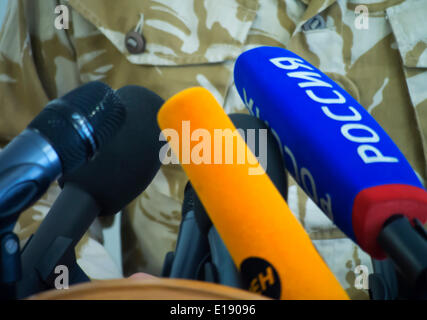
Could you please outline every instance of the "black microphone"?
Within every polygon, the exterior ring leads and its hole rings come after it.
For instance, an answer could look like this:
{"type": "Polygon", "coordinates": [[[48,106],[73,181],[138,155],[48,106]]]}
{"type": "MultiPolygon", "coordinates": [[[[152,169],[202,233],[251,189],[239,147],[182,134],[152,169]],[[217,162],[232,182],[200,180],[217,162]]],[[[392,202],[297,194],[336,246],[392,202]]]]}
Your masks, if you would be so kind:
{"type": "Polygon", "coordinates": [[[111,88],[100,82],[92,82],[84,85],[55,100],[51,101],[20,135],[11,141],[0,154],[0,228],[7,227],[12,229],[20,213],[31,205],[44,194],[51,182],[59,178],[61,174],[67,174],[82,165],[94,156],[100,147],[108,141],[117,131],[121,125],[125,116],[125,110],[120,101],[111,88]]]}
{"type": "Polygon", "coordinates": [[[162,99],[154,93],[144,88],[136,86],[126,86],[115,92],[127,109],[125,123],[116,136],[98,153],[94,159],[74,172],[64,175],[60,180],[60,184],[63,189],[61,193],[37,231],[23,250],[22,259],[24,279],[18,283],[18,297],[22,298],[49,288],[53,288],[56,276],[55,269],[58,265],[65,265],[69,270],[69,280],[71,284],[89,280],[76,263],[74,253],[75,246],[98,215],[111,215],[118,212],[140,194],[150,183],[160,168],[159,151],[164,142],[159,141],[160,130],[156,121],[157,112],[163,103],[162,99]]]}
{"type": "Polygon", "coordinates": [[[20,213],[33,204],[43,195],[51,183],[64,173],[71,172],[92,158],[101,147],[118,131],[125,117],[125,109],[111,88],[100,82],[92,82],[84,85],[55,100],[51,101],[20,135],[13,139],[0,154],[0,297],[9,299],[15,296],[15,283],[21,278],[21,266],[19,256],[19,241],[13,230],[20,213]]]}

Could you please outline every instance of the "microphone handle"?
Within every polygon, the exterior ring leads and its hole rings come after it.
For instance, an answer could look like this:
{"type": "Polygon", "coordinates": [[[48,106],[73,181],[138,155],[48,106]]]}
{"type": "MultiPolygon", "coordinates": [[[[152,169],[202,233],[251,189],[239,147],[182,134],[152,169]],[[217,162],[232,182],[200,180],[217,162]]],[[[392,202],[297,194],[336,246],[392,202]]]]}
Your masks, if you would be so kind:
{"type": "Polygon", "coordinates": [[[212,223],[203,205],[189,182],[189,190],[192,191],[193,198],[194,214],[197,228],[201,234],[205,235],[208,245],[207,251],[210,257],[209,262],[205,262],[203,275],[204,275],[204,280],[217,283],[228,286],[239,288],[244,288],[241,276],[228,250],[214,225],[212,223]]]}
{"type": "Polygon", "coordinates": [[[58,276],[55,269],[59,264],[68,267],[69,277],[69,284],[86,281],[90,280],[77,265],[75,255],[75,246],[99,214],[101,209],[93,197],[88,193],[75,184],[69,183],[64,186],[64,188],[47,215],[34,235],[28,241],[21,254],[22,272],[23,278],[17,285],[17,292],[18,298],[24,298],[28,296],[50,288],[54,287],[55,280],[58,276]]]}
{"type": "Polygon", "coordinates": [[[174,258],[169,278],[197,279],[197,271],[203,259],[209,251],[206,239],[206,236],[201,234],[194,217],[194,211],[192,210],[187,212],[181,225],[174,258]]]}
{"type": "Polygon", "coordinates": [[[215,227],[212,225],[208,233],[208,237],[210,250],[211,254],[211,261],[216,270],[217,282],[223,285],[239,288],[244,288],[244,287],[239,271],[236,266],[229,252],[215,227]]]}
{"type": "Polygon", "coordinates": [[[184,199],[182,209],[182,218],[175,251],[169,274],[164,276],[172,278],[197,279],[198,271],[200,265],[205,257],[209,252],[207,237],[199,227],[196,218],[196,210],[195,205],[197,198],[197,196],[189,181],[188,181],[184,194],[184,199]]]}
{"type": "Polygon", "coordinates": [[[19,214],[35,202],[45,193],[52,181],[56,180],[60,176],[62,169],[61,163],[56,152],[46,139],[41,136],[38,132],[30,129],[26,129],[3,149],[0,154],[0,233],[11,232],[19,216],[19,214]]]}

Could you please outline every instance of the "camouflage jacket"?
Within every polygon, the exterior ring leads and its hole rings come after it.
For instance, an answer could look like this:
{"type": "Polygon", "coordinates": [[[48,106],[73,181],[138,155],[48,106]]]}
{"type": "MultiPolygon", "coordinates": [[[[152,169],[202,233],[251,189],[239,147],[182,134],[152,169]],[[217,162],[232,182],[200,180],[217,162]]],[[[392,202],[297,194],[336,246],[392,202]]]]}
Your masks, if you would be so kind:
{"type": "MultiPolygon", "coordinates": [[[[427,2],[420,0],[202,0],[124,0],[68,0],[10,1],[6,20],[0,35],[0,139],[4,144],[19,133],[42,108],[49,101],[88,81],[100,80],[115,88],[135,84],[147,87],[166,99],[181,90],[193,86],[204,86],[212,92],[227,112],[247,112],[234,87],[232,72],[235,59],[243,51],[259,45],[282,46],[300,55],[329,75],[363,105],[378,121],[401,149],[423,182],[426,176],[427,118],[427,57],[426,22],[427,2]],[[65,29],[55,27],[57,4],[66,6],[69,10],[69,26],[65,29]],[[369,12],[364,21],[358,14],[361,3],[369,12]]],[[[122,225],[123,262],[125,275],[138,271],[159,274],[166,253],[174,249],[180,221],[183,193],[187,178],[178,165],[163,166],[149,188],[124,210],[122,225]]],[[[319,252],[352,298],[367,298],[366,291],[355,288],[356,267],[363,264],[372,272],[371,258],[335,227],[291,180],[289,187],[289,205],[309,234],[319,252]]],[[[102,246],[102,239],[93,233],[84,237],[77,251],[80,265],[93,278],[120,276],[102,246]]],[[[57,195],[59,187],[53,186],[42,200],[22,215],[15,229],[23,242],[35,230],[57,195]]]]}

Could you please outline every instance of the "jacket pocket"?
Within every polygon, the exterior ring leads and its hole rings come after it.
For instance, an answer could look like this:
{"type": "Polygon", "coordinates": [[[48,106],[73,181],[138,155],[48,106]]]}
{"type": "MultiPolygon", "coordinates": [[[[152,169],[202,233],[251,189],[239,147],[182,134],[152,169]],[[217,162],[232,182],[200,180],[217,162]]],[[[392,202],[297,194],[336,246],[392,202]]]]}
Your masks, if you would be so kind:
{"type": "Polygon", "coordinates": [[[144,64],[160,66],[182,65],[206,63],[215,63],[236,58],[240,53],[245,40],[256,14],[257,0],[234,1],[236,0],[182,1],[159,0],[153,1],[132,1],[98,0],[85,1],[79,0],[70,0],[69,2],[72,7],[104,34],[128,61],[134,64],[144,64]],[[130,53],[126,46],[126,36],[130,31],[135,31],[143,36],[145,41],[145,51],[137,54],[130,53]]]}
{"type": "Polygon", "coordinates": [[[424,168],[418,168],[418,172],[422,174],[422,180],[424,180],[426,175],[427,143],[427,32],[427,20],[424,18],[427,11],[427,2],[420,0],[408,0],[398,5],[387,9],[387,16],[391,26],[396,42],[397,48],[401,57],[406,84],[411,103],[414,109],[414,113],[416,121],[413,125],[417,127],[420,134],[424,158],[424,168]]]}

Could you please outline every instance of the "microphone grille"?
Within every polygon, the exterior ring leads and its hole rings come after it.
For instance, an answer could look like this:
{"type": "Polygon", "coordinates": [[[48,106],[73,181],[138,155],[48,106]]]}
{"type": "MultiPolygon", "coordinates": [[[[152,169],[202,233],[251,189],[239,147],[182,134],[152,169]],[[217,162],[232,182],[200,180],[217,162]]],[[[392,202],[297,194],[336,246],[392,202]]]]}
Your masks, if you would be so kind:
{"type": "Polygon", "coordinates": [[[107,85],[101,82],[91,82],[73,90],[62,97],[51,101],[34,120],[30,123],[29,128],[36,130],[42,134],[52,145],[61,160],[63,167],[63,174],[68,173],[82,165],[94,156],[97,151],[116,134],[123,123],[125,118],[126,111],[124,106],[115,92],[107,85]]]}

